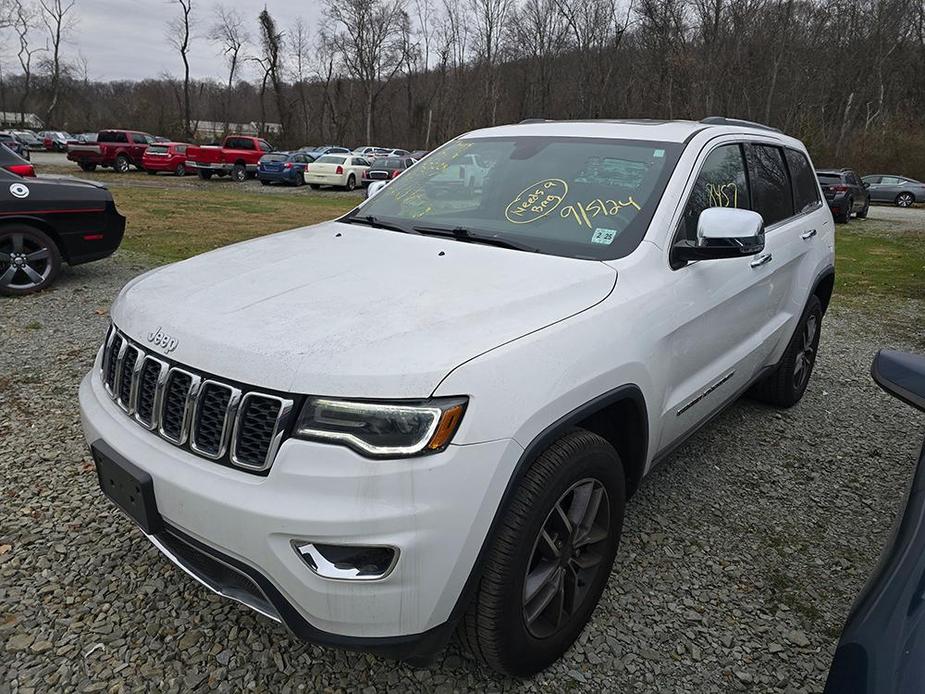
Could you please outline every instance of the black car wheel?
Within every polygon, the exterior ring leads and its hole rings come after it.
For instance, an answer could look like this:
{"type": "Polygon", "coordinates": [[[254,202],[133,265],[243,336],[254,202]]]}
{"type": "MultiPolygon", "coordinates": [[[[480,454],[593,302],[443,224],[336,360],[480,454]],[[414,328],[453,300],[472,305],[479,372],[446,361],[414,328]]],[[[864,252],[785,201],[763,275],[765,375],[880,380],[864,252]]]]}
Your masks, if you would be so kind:
{"type": "Polygon", "coordinates": [[[530,675],[548,666],[570,647],[591,616],[610,575],[621,532],[625,497],[625,481],[621,461],[615,449],[603,438],[586,430],[574,430],[562,436],[539,455],[520,481],[500,519],[500,526],[493,537],[475,598],[460,625],[460,637],[474,657],[495,671],[515,675],[530,675]]]}
{"type": "Polygon", "coordinates": [[[247,171],[245,166],[241,164],[237,164],[233,166],[231,173],[231,179],[235,182],[241,183],[245,181],[247,177],[247,171]]]}
{"type": "Polygon", "coordinates": [[[0,294],[9,295],[22,295],[37,292],[48,287],[55,279],[60,269],[61,259],[59,251],[53,240],[43,232],[33,227],[21,225],[13,225],[6,227],[0,227],[0,294]]]}
{"type": "Polygon", "coordinates": [[[113,169],[118,173],[123,174],[128,172],[131,166],[129,159],[123,155],[118,155],[114,162],[113,169]]]}
{"type": "Polygon", "coordinates": [[[200,169],[198,172],[199,179],[207,181],[212,178],[213,173],[212,171],[200,169]]]}
{"type": "Polygon", "coordinates": [[[823,315],[821,302],[817,296],[812,295],[805,308],[800,321],[783,357],[771,374],[752,388],[749,395],[763,402],[785,408],[793,406],[800,401],[808,385],[815,361],[821,332],[821,326],[823,315]]]}
{"type": "Polygon", "coordinates": [[[184,177],[187,173],[185,165],[181,163],[176,166],[175,171],[175,175],[178,177],[184,177]]]}
{"type": "Polygon", "coordinates": [[[96,164],[86,163],[79,163],[79,167],[85,172],[92,172],[96,170],[97,166],[96,164]]]}
{"type": "Polygon", "coordinates": [[[910,207],[914,204],[915,200],[914,196],[908,192],[902,192],[896,197],[895,201],[898,206],[906,208],[910,207]]]}
{"type": "Polygon", "coordinates": [[[353,191],[356,187],[356,180],[354,175],[350,174],[347,179],[346,188],[349,191],[353,191]]]}
{"type": "Polygon", "coordinates": [[[855,214],[858,219],[866,219],[868,215],[870,204],[870,199],[869,196],[866,200],[864,205],[862,209],[855,214]]]}

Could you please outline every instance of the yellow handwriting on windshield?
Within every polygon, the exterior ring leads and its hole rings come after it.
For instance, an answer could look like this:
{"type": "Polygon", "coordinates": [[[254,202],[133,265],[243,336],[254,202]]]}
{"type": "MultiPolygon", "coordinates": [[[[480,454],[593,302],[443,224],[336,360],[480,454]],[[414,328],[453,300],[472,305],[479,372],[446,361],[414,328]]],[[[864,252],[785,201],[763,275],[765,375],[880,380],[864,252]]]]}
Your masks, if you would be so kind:
{"type": "Polygon", "coordinates": [[[525,188],[510,202],[505,211],[505,216],[508,221],[515,224],[524,224],[533,222],[546,216],[556,209],[565,197],[568,191],[568,184],[563,179],[545,179],[525,188]]]}
{"type": "Polygon", "coordinates": [[[707,185],[708,199],[708,207],[738,207],[738,202],[737,198],[738,194],[737,184],[733,181],[725,184],[716,184],[710,183],[707,185]]]}
{"type": "Polygon", "coordinates": [[[624,207],[634,207],[637,211],[641,209],[631,195],[626,201],[620,201],[609,199],[595,199],[585,203],[578,202],[565,206],[559,214],[564,219],[572,216],[580,226],[593,227],[591,220],[600,215],[607,217],[617,215],[624,207]]]}

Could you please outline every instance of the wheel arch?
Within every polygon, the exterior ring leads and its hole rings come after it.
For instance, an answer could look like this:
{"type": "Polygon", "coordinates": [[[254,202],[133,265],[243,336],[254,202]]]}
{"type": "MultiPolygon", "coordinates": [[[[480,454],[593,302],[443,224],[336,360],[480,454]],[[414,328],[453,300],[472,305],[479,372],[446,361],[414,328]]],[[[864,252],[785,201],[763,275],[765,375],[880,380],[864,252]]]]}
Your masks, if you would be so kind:
{"type": "Polygon", "coordinates": [[[823,314],[825,314],[830,302],[834,290],[835,272],[835,268],[829,265],[817,278],[814,284],[811,294],[818,297],[822,305],[823,314]]]}
{"type": "Polygon", "coordinates": [[[13,225],[22,225],[34,227],[49,236],[56,246],[61,257],[65,262],[69,262],[70,260],[66,245],[62,243],[61,237],[52,225],[45,220],[37,217],[29,216],[5,216],[0,219],[0,230],[13,225]]]}

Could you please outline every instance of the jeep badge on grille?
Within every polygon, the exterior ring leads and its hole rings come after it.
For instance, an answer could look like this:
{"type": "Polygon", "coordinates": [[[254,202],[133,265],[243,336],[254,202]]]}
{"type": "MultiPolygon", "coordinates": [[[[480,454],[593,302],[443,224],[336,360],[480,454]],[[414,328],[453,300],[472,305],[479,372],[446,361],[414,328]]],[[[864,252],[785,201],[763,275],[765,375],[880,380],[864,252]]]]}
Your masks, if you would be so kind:
{"type": "Polygon", "coordinates": [[[155,331],[147,333],[147,341],[162,348],[165,353],[169,354],[176,350],[178,344],[178,340],[164,333],[160,327],[155,331]]]}

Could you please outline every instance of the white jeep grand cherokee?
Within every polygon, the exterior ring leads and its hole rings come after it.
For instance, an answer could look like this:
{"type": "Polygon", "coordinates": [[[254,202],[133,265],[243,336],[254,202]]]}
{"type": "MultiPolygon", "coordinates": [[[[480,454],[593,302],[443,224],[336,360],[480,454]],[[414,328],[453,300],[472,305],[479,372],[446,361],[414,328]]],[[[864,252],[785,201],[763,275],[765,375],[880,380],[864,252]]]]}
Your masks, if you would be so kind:
{"type": "Polygon", "coordinates": [[[529,122],[473,132],[449,142],[340,220],[244,242],[147,273],[125,287],[112,308],[112,329],[80,391],[83,422],[104,491],[172,561],[213,590],[246,604],[310,641],[422,661],[441,649],[456,626],[475,657],[499,671],[527,675],[549,665],[571,645],[595,608],[615,560],[626,501],[655,463],[747,389],[763,401],[785,408],[799,402],[809,379],[834,278],[834,226],[803,144],[767,127],[713,117],[703,122],[529,122]],[[442,173],[470,154],[487,167],[482,186],[447,186],[442,173]]]}

